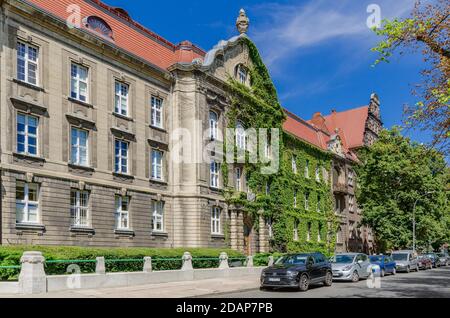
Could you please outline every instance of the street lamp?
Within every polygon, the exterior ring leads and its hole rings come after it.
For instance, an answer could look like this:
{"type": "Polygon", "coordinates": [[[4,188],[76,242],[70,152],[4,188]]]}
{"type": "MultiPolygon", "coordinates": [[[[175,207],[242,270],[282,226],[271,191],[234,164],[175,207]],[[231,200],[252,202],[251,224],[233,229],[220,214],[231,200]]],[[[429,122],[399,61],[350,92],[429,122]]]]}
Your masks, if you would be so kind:
{"type": "Polygon", "coordinates": [[[423,198],[423,197],[428,195],[431,194],[435,193],[437,191],[430,191],[425,193],[415,201],[413,208],[413,251],[415,254],[416,250],[416,221],[415,216],[416,206],[419,200],[423,198]]]}

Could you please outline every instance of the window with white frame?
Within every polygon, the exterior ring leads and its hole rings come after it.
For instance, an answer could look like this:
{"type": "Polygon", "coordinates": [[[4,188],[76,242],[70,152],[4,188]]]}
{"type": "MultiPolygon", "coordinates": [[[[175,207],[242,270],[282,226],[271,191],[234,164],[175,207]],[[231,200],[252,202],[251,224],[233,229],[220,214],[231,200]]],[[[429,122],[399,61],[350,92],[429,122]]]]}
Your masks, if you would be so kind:
{"type": "Polygon", "coordinates": [[[160,98],[153,96],[151,98],[151,126],[159,128],[163,128],[163,100],[160,98]]]}
{"type": "Polygon", "coordinates": [[[349,196],[349,201],[348,206],[349,204],[349,210],[350,212],[354,212],[355,208],[355,197],[352,195],[349,196]]]}
{"type": "Polygon", "coordinates": [[[123,140],[120,140],[116,139],[115,142],[115,172],[118,173],[128,174],[129,168],[128,170],[129,148],[129,143],[123,140]]]}
{"type": "Polygon", "coordinates": [[[296,174],[297,174],[297,166],[296,157],[294,154],[291,159],[291,164],[293,173],[296,174]]]}
{"type": "Polygon", "coordinates": [[[220,235],[222,234],[221,225],[221,211],[220,207],[214,206],[216,207],[212,207],[211,212],[211,233],[213,234],[220,235]]]}
{"type": "Polygon", "coordinates": [[[236,189],[236,191],[242,191],[242,169],[239,167],[238,166],[235,170],[235,179],[236,185],[235,183],[236,189]]]}
{"type": "Polygon", "coordinates": [[[129,197],[125,196],[116,196],[115,199],[115,223],[116,229],[125,229],[125,230],[129,229],[129,197]]]}
{"type": "Polygon", "coordinates": [[[309,160],[306,160],[305,169],[305,178],[310,178],[309,169],[309,160]]]}
{"type": "Polygon", "coordinates": [[[88,216],[88,211],[89,193],[86,191],[82,191],[73,189],[71,191],[71,195],[70,199],[71,203],[70,211],[71,221],[71,225],[81,227],[86,227],[89,225],[88,216]]]}
{"type": "Polygon", "coordinates": [[[272,157],[272,153],[271,153],[272,151],[271,146],[269,141],[267,140],[265,143],[265,156],[267,159],[271,159],[272,157]]]}
{"type": "Polygon", "coordinates": [[[320,182],[320,173],[321,169],[319,165],[317,165],[315,171],[315,178],[317,182],[320,182]]]}
{"type": "Polygon", "coordinates": [[[38,131],[39,121],[38,117],[17,113],[17,152],[23,154],[38,156],[38,131]]]}
{"type": "Polygon", "coordinates": [[[71,163],[75,165],[82,166],[89,166],[88,151],[88,131],[72,127],[71,130],[71,163]]]}
{"type": "Polygon", "coordinates": [[[219,188],[220,167],[220,163],[213,161],[210,165],[210,186],[214,188],[219,188]]]}
{"type": "Polygon", "coordinates": [[[125,116],[129,116],[129,85],[118,81],[116,81],[115,84],[115,113],[125,116]]]}
{"type": "Polygon", "coordinates": [[[158,232],[163,232],[164,230],[164,202],[160,201],[152,201],[152,227],[153,231],[158,232]]]}
{"type": "Polygon", "coordinates": [[[310,195],[307,191],[305,194],[305,210],[309,210],[309,199],[310,195]]]}
{"type": "Polygon", "coordinates": [[[29,45],[22,42],[17,42],[17,78],[21,81],[34,85],[38,85],[38,80],[39,50],[36,46],[29,45]]]}
{"type": "Polygon", "coordinates": [[[84,66],[75,63],[71,63],[71,98],[84,102],[88,102],[88,68],[84,66]]]}
{"type": "Polygon", "coordinates": [[[353,188],[354,182],[354,174],[353,170],[349,170],[348,173],[348,182],[349,186],[352,186],[353,188]]]}
{"type": "Polygon", "coordinates": [[[247,69],[241,64],[240,63],[237,67],[237,77],[238,81],[242,84],[246,84],[247,83],[248,73],[247,69]]]}
{"type": "Polygon", "coordinates": [[[273,223],[271,218],[267,218],[266,221],[267,226],[268,230],[268,236],[269,238],[273,238],[273,223]]]}
{"type": "Polygon", "coordinates": [[[162,181],[163,179],[163,152],[155,149],[152,149],[151,154],[151,177],[152,179],[162,181]]]}
{"type": "Polygon", "coordinates": [[[308,222],[307,225],[307,233],[306,233],[307,235],[306,240],[309,241],[311,240],[311,222],[308,222]]]}
{"type": "Polygon", "coordinates": [[[218,138],[218,116],[216,112],[212,111],[210,111],[209,114],[209,131],[210,139],[213,140],[217,140],[218,138]]]}
{"type": "Polygon", "coordinates": [[[293,237],[294,241],[298,241],[299,239],[298,231],[299,229],[299,224],[298,220],[295,220],[294,222],[293,237]]]}
{"type": "Polygon", "coordinates": [[[293,205],[294,208],[297,208],[297,190],[294,190],[293,205]]]}
{"type": "Polygon", "coordinates": [[[16,223],[39,223],[39,188],[38,184],[19,181],[16,184],[16,223]]]}
{"type": "Polygon", "coordinates": [[[239,149],[245,149],[246,147],[246,136],[245,129],[242,123],[241,122],[237,122],[236,127],[236,145],[238,148],[239,149]]]}

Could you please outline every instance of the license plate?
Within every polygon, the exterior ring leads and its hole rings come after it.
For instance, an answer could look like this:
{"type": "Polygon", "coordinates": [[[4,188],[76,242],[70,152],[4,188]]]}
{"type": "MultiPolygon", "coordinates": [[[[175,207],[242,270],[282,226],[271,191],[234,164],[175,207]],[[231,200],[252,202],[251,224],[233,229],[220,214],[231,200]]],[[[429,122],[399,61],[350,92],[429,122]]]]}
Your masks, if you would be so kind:
{"type": "Polygon", "coordinates": [[[269,278],[269,282],[279,282],[282,280],[279,278],[269,278]]]}

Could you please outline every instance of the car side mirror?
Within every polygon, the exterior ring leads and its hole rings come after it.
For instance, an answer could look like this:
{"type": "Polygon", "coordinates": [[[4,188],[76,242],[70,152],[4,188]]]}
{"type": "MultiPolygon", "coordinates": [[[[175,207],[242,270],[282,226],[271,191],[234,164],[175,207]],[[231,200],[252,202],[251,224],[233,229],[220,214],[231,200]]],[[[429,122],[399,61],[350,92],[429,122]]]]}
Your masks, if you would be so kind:
{"type": "Polygon", "coordinates": [[[358,260],[357,262],[358,264],[362,264],[364,262],[362,260],[358,260]]]}

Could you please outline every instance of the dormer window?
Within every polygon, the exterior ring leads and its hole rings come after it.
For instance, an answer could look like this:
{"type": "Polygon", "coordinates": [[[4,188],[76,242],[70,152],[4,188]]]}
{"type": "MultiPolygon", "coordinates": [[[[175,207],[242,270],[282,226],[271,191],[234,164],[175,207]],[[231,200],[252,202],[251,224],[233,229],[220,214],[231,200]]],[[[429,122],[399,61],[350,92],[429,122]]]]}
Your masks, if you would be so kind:
{"type": "Polygon", "coordinates": [[[248,71],[246,67],[244,65],[240,64],[236,66],[236,79],[242,84],[246,85],[248,80],[248,71]]]}
{"type": "Polygon", "coordinates": [[[87,29],[91,30],[100,35],[107,38],[112,39],[113,39],[113,33],[111,28],[106,22],[106,21],[101,18],[97,16],[90,16],[85,19],[84,24],[87,29]]]}

